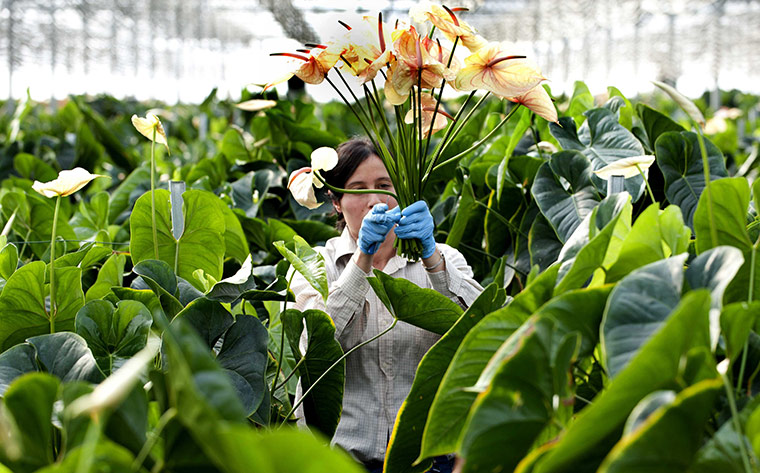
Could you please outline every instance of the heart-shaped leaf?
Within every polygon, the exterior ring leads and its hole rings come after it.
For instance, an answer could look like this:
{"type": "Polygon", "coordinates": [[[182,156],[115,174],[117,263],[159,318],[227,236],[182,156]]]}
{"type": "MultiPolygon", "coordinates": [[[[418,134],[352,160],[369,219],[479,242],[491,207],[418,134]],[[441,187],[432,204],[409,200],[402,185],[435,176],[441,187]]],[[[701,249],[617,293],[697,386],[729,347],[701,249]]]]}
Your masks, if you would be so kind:
{"type": "Polygon", "coordinates": [[[327,276],[325,271],[324,260],[321,254],[312,249],[310,245],[302,238],[294,234],[293,239],[295,246],[295,252],[288,249],[282,241],[275,241],[273,244],[286,260],[292,265],[295,270],[299,272],[322,297],[325,302],[327,300],[328,292],[327,276]]]}

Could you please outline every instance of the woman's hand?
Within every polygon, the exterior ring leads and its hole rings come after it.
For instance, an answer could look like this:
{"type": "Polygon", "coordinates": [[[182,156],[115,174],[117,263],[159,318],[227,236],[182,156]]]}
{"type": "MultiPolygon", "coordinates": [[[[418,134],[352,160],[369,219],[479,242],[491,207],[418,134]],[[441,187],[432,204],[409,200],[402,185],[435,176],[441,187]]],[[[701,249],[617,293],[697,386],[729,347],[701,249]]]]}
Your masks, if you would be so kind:
{"type": "Polygon", "coordinates": [[[401,216],[398,206],[388,211],[388,204],[380,203],[374,206],[369,213],[367,213],[362,222],[358,236],[357,243],[361,251],[366,254],[371,255],[375,254],[389,232],[396,224],[401,216]]]}
{"type": "Polygon", "coordinates": [[[433,235],[434,229],[434,220],[425,201],[420,200],[412,204],[401,211],[401,217],[395,232],[397,237],[403,239],[419,239],[422,245],[422,255],[424,259],[431,257],[436,249],[436,243],[433,235]]]}

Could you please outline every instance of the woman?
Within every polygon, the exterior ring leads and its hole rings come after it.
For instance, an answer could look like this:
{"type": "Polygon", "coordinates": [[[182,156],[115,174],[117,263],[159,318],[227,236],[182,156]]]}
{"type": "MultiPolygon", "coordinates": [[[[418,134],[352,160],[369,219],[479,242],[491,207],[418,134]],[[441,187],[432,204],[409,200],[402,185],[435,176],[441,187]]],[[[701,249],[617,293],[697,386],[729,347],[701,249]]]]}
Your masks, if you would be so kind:
{"type": "MultiPolygon", "coordinates": [[[[472,278],[472,270],[458,251],[444,244],[436,244],[433,235],[433,219],[425,202],[419,201],[404,209],[399,209],[396,200],[383,194],[342,194],[332,193],[333,204],[345,226],[340,236],[331,239],[317,249],[324,257],[329,288],[326,308],[321,297],[300,274],[296,273],[291,286],[296,296],[296,309],[322,309],[334,320],[337,339],[345,352],[389,327],[393,319],[366,281],[374,267],[393,277],[406,279],[424,288],[432,288],[466,308],[476,299],[483,288],[472,278]],[[393,241],[397,238],[418,238],[422,244],[423,261],[412,263],[396,254],[393,241]]],[[[436,334],[399,321],[390,332],[359,349],[346,359],[346,377],[342,414],[333,442],[346,450],[371,471],[381,471],[386,449],[398,410],[410,390],[417,366],[423,355],[440,337],[436,334]]],[[[365,139],[353,139],[338,147],[338,166],[323,174],[327,182],[337,188],[394,190],[390,177],[370,142],[365,139]]],[[[438,460],[432,471],[450,471],[450,464],[438,470],[438,460]]]]}

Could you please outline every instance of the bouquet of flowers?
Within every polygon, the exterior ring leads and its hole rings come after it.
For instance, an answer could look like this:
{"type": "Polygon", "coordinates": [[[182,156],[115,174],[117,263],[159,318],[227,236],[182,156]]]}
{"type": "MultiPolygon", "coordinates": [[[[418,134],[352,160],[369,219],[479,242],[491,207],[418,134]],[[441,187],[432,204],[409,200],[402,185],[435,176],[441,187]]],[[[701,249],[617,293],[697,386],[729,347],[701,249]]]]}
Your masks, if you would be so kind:
{"type": "MultiPolygon", "coordinates": [[[[363,18],[360,24],[351,25],[340,22],[346,31],[340,37],[326,44],[308,44],[297,52],[272,54],[293,58],[295,68],[290,74],[268,84],[267,88],[295,76],[310,84],[329,83],[348,106],[377,150],[392,180],[396,193],[392,194],[403,208],[421,199],[430,175],[442,166],[458,160],[484,143],[513,115],[520,104],[526,106],[545,119],[556,122],[557,114],[551,99],[540,83],[545,79],[538,68],[524,56],[509,54],[504,45],[486,40],[457,15],[464,10],[426,2],[412,9],[409,16],[416,24],[430,24],[428,34],[421,34],[415,26],[397,20],[392,28],[383,22],[382,15],[363,18]],[[481,139],[464,151],[444,160],[446,150],[486,98],[492,94],[516,103],[507,115],[481,139]],[[457,112],[453,115],[445,111],[442,101],[443,91],[447,85],[468,95],[457,112]],[[357,77],[361,91],[357,94],[344,77],[344,73],[357,77]],[[462,63],[454,54],[460,45],[469,51],[462,63]],[[431,136],[442,131],[442,136],[431,144],[431,136]],[[381,93],[377,83],[381,75],[384,82],[381,93]],[[386,115],[385,100],[393,111],[386,115]],[[477,91],[486,92],[475,100],[477,91]]],[[[294,171],[288,185],[299,204],[313,208],[318,206],[312,186],[322,187],[325,183],[319,172],[335,165],[337,159],[325,159],[325,150],[320,149],[312,161],[312,167],[294,171]]],[[[399,253],[412,260],[420,259],[420,246],[416,240],[397,240],[399,253]]],[[[348,191],[344,189],[334,189],[340,192],[362,192],[389,193],[377,190],[348,191]]]]}

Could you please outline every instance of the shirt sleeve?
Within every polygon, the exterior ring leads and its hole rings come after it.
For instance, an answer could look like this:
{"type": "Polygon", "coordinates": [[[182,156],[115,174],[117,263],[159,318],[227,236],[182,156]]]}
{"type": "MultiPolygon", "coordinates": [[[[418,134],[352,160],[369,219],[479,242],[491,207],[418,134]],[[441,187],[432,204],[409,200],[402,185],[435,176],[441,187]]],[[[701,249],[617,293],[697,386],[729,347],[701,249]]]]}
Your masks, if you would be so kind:
{"type": "Polygon", "coordinates": [[[351,259],[337,279],[329,285],[329,290],[326,306],[321,296],[300,273],[296,272],[291,283],[291,288],[296,296],[296,302],[295,307],[299,310],[316,309],[325,311],[331,318],[336,328],[335,336],[345,351],[356,344],[366,328],[367,323],[366,296],[371,287],[367,279],[370,275],[366,273],[351,259]]]}
{"type": "Polygon", "coordinates": [[[444,256],[446,267],[444,271],[428,273],[428,277],[434,289],[455,302],[465,309],[471,305],[483,290],[479,283],[474,280],[472,270],[461,253],[448,245],[438,244],[437,246],[444,256]]]}

